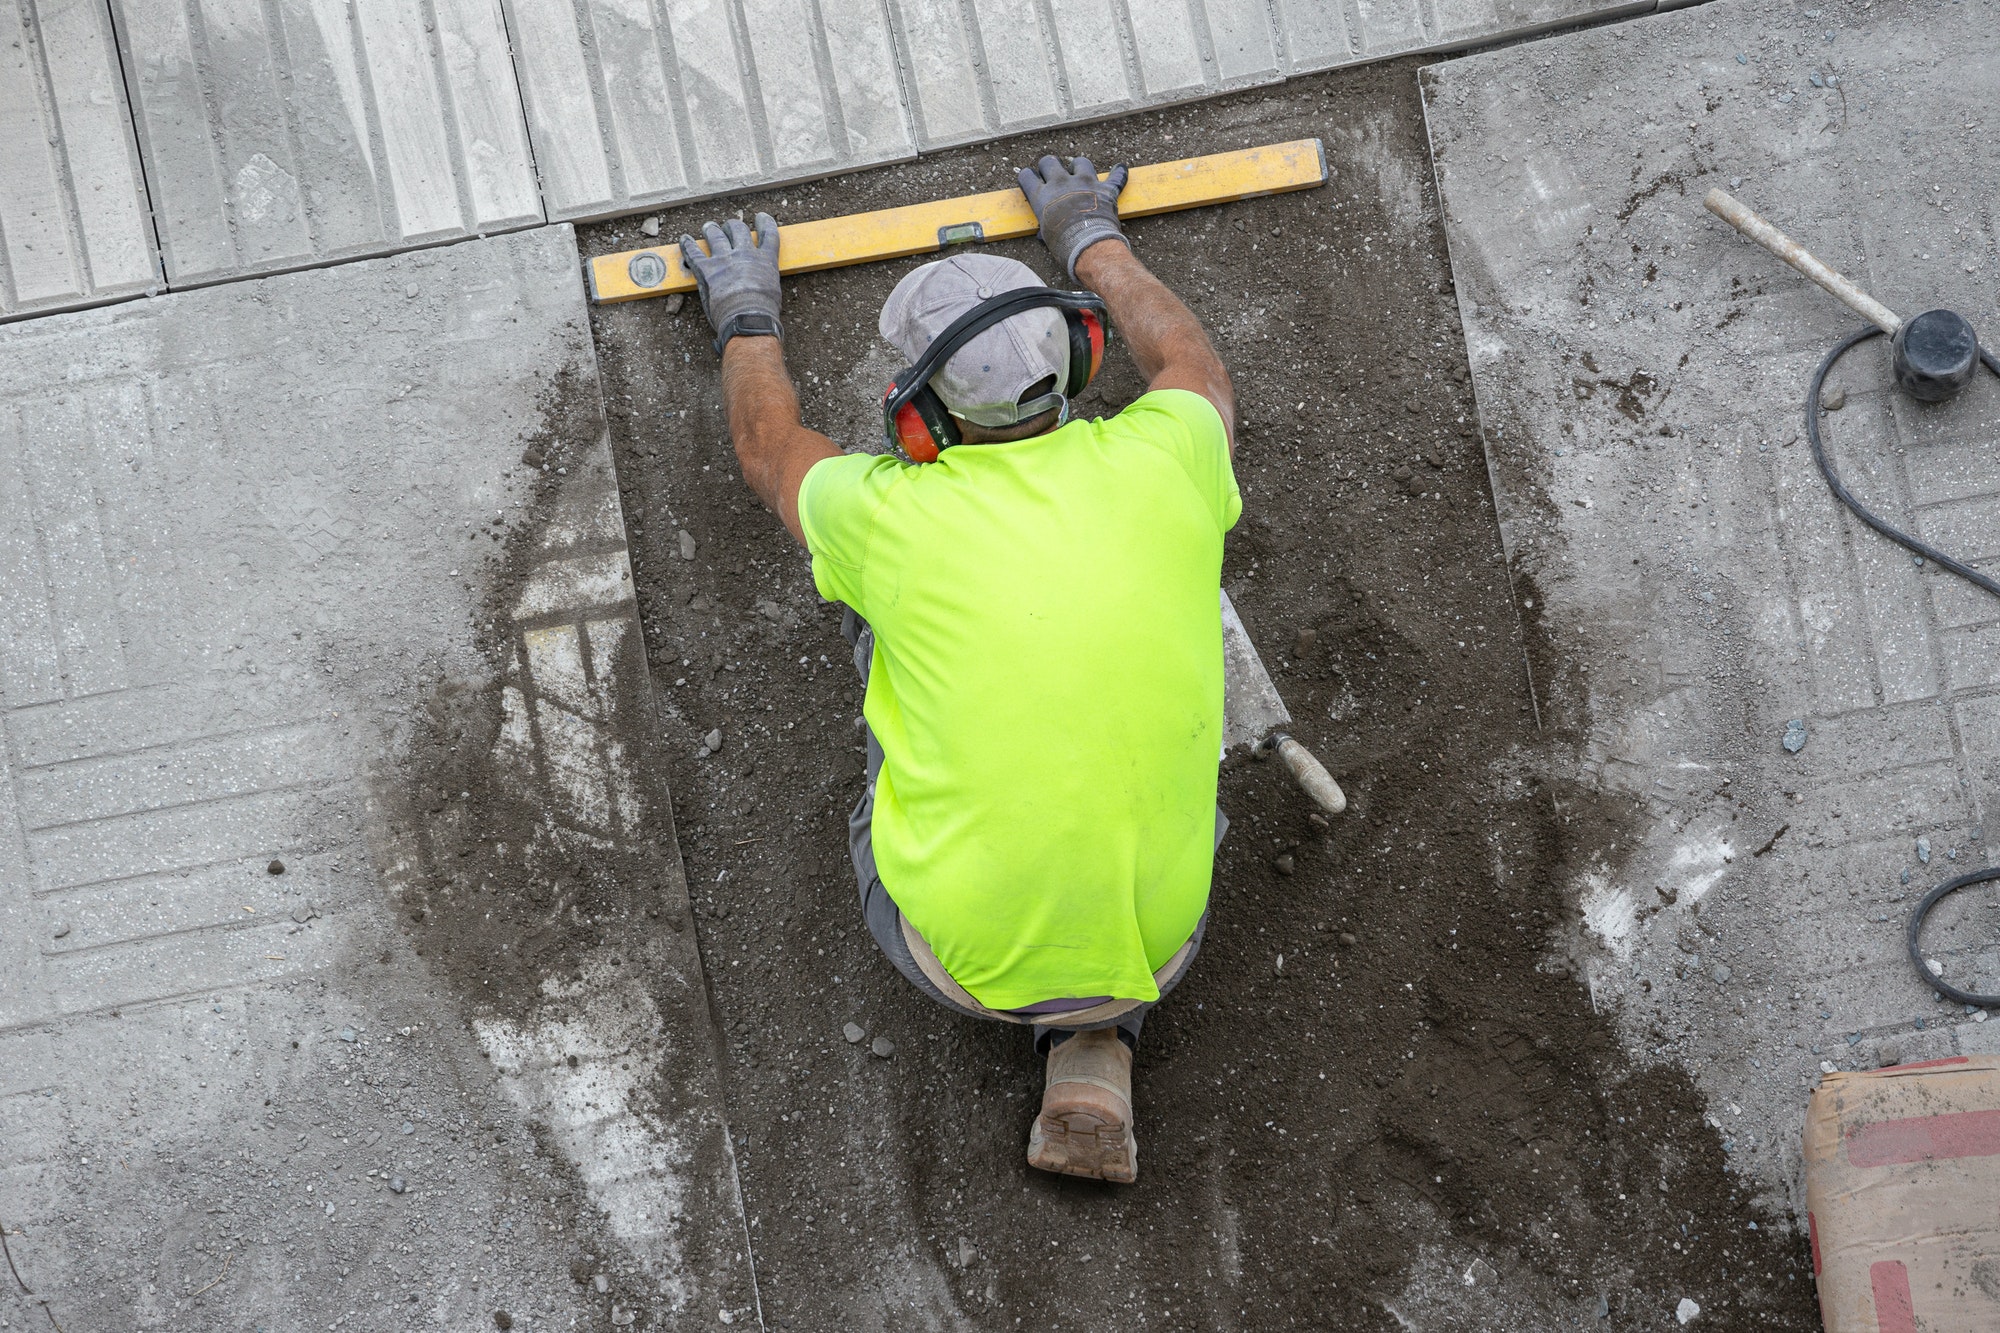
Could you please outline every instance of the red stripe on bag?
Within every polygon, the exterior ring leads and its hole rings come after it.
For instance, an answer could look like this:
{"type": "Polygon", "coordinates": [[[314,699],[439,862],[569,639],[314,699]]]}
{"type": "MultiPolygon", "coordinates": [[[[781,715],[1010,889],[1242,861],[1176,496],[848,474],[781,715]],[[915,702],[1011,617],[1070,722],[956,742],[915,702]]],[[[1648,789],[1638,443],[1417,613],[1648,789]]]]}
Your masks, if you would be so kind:
{"type": "Polygon", "coordinates": [[[1892,1066],[1881,1072],[1892,1072],[1927,1069],[1969,1063],[1969,1057],[1957,1056],[1922,1062],[1892,1066]]]}
{"type": "Polygon", "coordinates": [[[1917,1333],[1911,1288],[1906,1267],[1901,1261],[1881,1261],[1870,1265],[1870,1279],[1879,1333],[1917,1333]]]}
{"type": "Polygon", "coordinates": [[[1924,1161],[2000,1155],[2000,1110],[1979,1110],[1883,1121],[1858,1127],[1848,1132],[1846,1147],[1848,1159],[1853,1166],[1864,1168],[1924,1161]]]}
{"type": "Polygon", "coordinates": [[[1813,1275],[1816,1280],[1822,1270],[1820,1244],[1814,1215],[1809,1210],[1808,1215],[1808,1224],[1812,1270],[1813,1275]]]}

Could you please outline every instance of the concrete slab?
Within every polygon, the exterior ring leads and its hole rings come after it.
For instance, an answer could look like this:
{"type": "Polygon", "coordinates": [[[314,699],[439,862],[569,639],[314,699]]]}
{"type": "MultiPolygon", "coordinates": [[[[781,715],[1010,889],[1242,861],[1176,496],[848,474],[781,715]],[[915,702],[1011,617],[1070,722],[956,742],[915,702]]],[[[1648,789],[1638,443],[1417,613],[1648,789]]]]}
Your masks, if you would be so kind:
{"type": "Polygon", "coordinates": [[[0,232],[0,318],[133,295],[164,279],[175,289],[565,220],[611,217],[660,204],[908,159],[920,151],[1119,114],[1401,53],[1497,40],[1551,26],[1651,9],[1656,0],[1364,0],[1339,5],[1252,0],[418,0],[23,0],[19,40],[0,44],[0,232]]]}
{"type": "Polygon", "coordinates": [[[177,287],[540,224],[544,221],[505,26],[496,0],[359,0],[284,0],[268,6],[253,0],[111,0],[168,279],[177,287]]]}
{"type": "Polygon", "coordinates": [[[0,318],[89,305],[139,292],[160,281],[146,199],[108,15],[99,3],[42,0],[0,11],[0,318]]]}
{"type": "MultiPolygon", "coordinates": [[[[714,1034],[666,794],[650,756],[655,724],[572,235],[563,227],[9,325],[0,332],[0,1120],[0,1212],[22,1273],[66,1327],[491,1327],[504,1309],[517,1327],[682,1326],[755,1316],[756,1298],[716,1075],[714,1034]]],[[[11,1287],[0,1298],[0,1324],[38,1317],[11,1287]]]]}
{"type": "MultiPolygon", "coordinates": [[[[1978,6],[1719,2],[1434,66],[1426,72],[1427,114],[1492,475],[1545,723],[1570,745],[1575,820],[1606,819],[1599,855],[1578,873],[1576,939],[1595,1002],[1620,1009],[1634,1051],[1692,1069],[1730,1137],[1738,1169],[1772,1191],[1797,1190],[1796,1134],[1805,1089],[1821,1070],[1991,1047],[1992,1023],[1941,1002],[1914,976],[1901,946],[1904,916],[1924,889],[1993,855],[1992,652],[2000,604],[1926,567],[1853,522],[1830,497],[1804,446],[1800,406],[1810,368],[1855,317],[1701,210],[1706,189],[1723,185],[1905,313],[1947,304],[2000,338],[2000,277],[1989,184],[2000,170],[2000,37],[1978,6]],[[1797,755],[1780,745],[1792,718],[1809,732],[1797,755]]],[[[1825,418],[1829,444],[1854,488],[1889,515],[1972,555],[1989,555],[2000,511],[1990,444],[2000,433],[2000,386],[1989,377],[1952,405],[1924,409],[1890,391],[1882,349],[1854,352],[1836,374],[1846,406],[1825,418]]],[[[2000,983],[1990,898],[1939,923],[1936,954],[1953,977],[2000,983]]]]}

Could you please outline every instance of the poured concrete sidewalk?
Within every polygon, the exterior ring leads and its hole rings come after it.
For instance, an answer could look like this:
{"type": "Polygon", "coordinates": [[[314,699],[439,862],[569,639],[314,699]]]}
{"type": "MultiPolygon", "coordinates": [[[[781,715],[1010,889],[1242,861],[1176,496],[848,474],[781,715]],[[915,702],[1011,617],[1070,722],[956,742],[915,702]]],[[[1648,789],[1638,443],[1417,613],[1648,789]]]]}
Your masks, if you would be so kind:
{"type": "MultiPolygon", "coordinates": [[[[666,796],[646,761],[653,716],[572,235],[558,228],[0,328],[0,1144],[0,1217],[21,1273],[66,1328],[465,1328],[559,1328],[754,1320],[756,1299],[714,1064],[714,1038],[666,796]]],[[[0,1322],[25,1329],[42,1318],[10,1285],[0,1290],[0,1322]]]]}
{"type": "MultiPolygon", "coordinates": [[[[1914,975],[1902,934],[1913,901],[1934,884],[1991,861],[2000,817],[2000,601],[1928,566],[1859,525],[1831,497],[1804,444],[1802,406],[1810,371],[1858,318],[1702,210],[1708,188],[1727,188],[1907,317],[1940,304],[1966,313],[1989,344],[2000,337],[2000,249],[1990,189],[2000,170],[2000,36],[1985,5],[1719,3],[1430,67],[1426,108],[1490,464],[1545,723],[1564,741],[1580,791],[1568,813],[1615,827],[1578,880],[1579,936],[1549,941],[1584,969],[1596,1003],[1617,1009],[1636,1053],[1688,1066],[1706,1091],[1734,1166],[1771,1191],[1797,1190],[1800,1112],[1819,1071],[2000,1049],[2000,1024],[1941,1000],[1914,975]],[[1782,744],[1795,719],[1807,732],[1797,754],[1782,744]]],[[[1822,419],[1829,447],[1850,486],[1889,520],[1974,561],[2000,558],[2000,382],[1985,374],[1955,403],[1925,407],[1891,389],[1885,346],[1851,351],[1830,383],[1845,405],[1822,419]]],[[[1977,891],[1937,913],[1929,952],[1962,987],[2000,991],[1995,899],[1977,891]]]]}

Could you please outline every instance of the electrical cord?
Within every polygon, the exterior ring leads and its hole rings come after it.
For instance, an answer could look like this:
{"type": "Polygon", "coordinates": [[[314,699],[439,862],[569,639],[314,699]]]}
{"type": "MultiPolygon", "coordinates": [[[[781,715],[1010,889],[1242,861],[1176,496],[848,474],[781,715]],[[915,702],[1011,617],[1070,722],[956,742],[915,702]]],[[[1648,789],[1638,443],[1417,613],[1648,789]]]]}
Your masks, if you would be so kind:
{"type": "MultiPolygon", "coordinates": [[[[1806,400],[1806,433],[1814,460],[1835,498],[1877,533],[1994,595],[2000,597],[2000,582],[1898,529],[1870,511],[1846,488],[1829,461],[1818,429],[1823,382],[1842,356],[1854,346],[1885,333],[1879,326],[1869,324],[1846,337],[1821,360],[1811,380],[1806,400]]],[[[1919,944],[1922,927],[1934,905],[1952,893],[1970,885],[2000,879],[2000,867],[1990,867],[1963,875],[1929,891],[1910,914],[1906,935],[1908,954],[1923,984],[1961,1004],[2000,1009],[2000,996],[1970,993],[1948,983],[1929,969],[1919,944]]],[[[2000,377],[2000,362],[1982,346],[1978,357],[1990,372],[2000,377]]]]}
{"type": "Polygon", "coordinates": [[[1924,983],[1934,990],[1962,1004],[1991,1008],[2000,1008],[2000,995],[1972,993],[1956,987],[1931,971],[1924,958],[1920,945],[1921,929],[1929,913],[1938,902],[1959,889],[1975,884],[2000,879],[2000,867],[1990,867],[1968,873],[1931,889],[1912,912],[1907,929],[1907,945],[1911,960],[1924,983]]]}
{"type": "MultiPolygon", "coordinates": [[[[1813,457],[1835,498],[1879,534],[2000,598],[2000,582],[1907,534],[1875,515],[1850,493],[1829,462],[1819,432],[1820,399],[1823,382],[1838,361],[1852,346],[1884,334],[1884,330],[1872,323],[1846,337],[1825,356],[1812,377],[1806,401],[1806,432],[1813,457]]],[[[2000,377],[2000,362],[1982,346],[1978,354],[1986,369],[2000,377]]]]}

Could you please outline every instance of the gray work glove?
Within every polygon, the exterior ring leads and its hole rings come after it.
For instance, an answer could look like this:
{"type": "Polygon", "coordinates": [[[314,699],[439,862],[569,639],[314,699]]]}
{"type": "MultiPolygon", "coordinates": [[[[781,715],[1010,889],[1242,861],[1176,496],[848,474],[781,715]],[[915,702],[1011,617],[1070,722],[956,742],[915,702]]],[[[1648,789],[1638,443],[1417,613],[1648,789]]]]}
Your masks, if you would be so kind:
{"type": "Polygon", "coordinates": [[[709,249],[706,255],[692,236],[684,234],[680,242],[684,266],[695,274],[702,307],[717,335],[713,345],[719,356],[730,339],[742,333],[783,337],[779,316],[781,297],[778,252],[778,225],[769,214],[755,214],[756,236],[754,244],[750,227],[739,219],[703,224],[709,249]]]}
{"type": "Polygon", "coordinates": [[[1086,157],[1074,157],[1071,169],[1065,169],[1060,159],[1051,155],[1042,157],[1034,167],[1020,169],[1017,180],[1039,222],[1039,236],[1072,280],[1076,280],[1075,262],[1084,249],[1099,240],[1113,237],[1126,242],[1118,221],[1117,200],[1127,180],[1127,167],[1115,164],[1104,181],[1099,181],[1094,164],[1086,157]]]}

